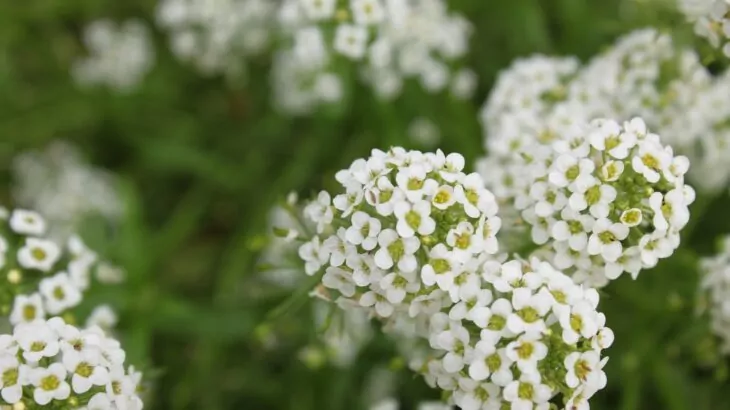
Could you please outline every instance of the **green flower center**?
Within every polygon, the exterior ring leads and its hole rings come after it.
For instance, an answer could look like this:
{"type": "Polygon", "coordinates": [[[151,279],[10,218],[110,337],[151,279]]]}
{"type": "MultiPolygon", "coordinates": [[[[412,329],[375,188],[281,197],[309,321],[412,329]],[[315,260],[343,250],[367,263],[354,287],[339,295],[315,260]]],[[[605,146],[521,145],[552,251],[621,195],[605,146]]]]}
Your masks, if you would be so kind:
{"type": "Polygon", "coordinates": [[[641,159],[645,166],[646,166],[654,170],[659,170],[659,162],[657,158],[650,154],[645,154],[645,155],[641,157],[641,159]]]}
{"type": "Polygon", "coordinates": [[[461,235],[457,234],[456,237],[455,246],[460,249],[465,250],[469,248],[471,241],[471,235],[467,233],[465,233],[461,235]]]}
{"type": "Polygon", "coordinates": [[[120,382],[118,381],[112,381],[111,385],[113,393],[116,395],[118,395],[122,394],[122,387],[120,382]]]}
{"type": "Polygon", "coordinates": [[[502,361],[499,355],[500,354],[495,353],[486,358],[486,364],[489,369],[491,373],[493,373],[500,369],[501,365],[502,365],[502,361]]]}
{"type": "Polygon", "coordinates": [[[622,216],[622,220],[625,224],[634,225],[638,224],[641,221],[642,213],[639,209],[631,209],[625,212],[624,212],[622,216]]]}
{"type": "Polygon", "coordinates": [[[405,216],[405,219],[407,223],[411,228],[416,229],[420,226],[422,220],[421,215],[416,212],[412,210],[408,212],[407,212],[405,216]]]}
{"type": "Polygon", "coordinates": [[[436,273],[438,274],[442,274],[450,270],[452,268],[451,267],[448,261],[444,259],[436,259],[431,261],[431,265],[436,273]]]}
{"type": "Polygon", "coordinates": [[[17,368],[11,368],[3,371],[2,377],[3,387],[7,387],[16,385],[18,381],[18,377],[19,373],[17,368]]]}
{"type": "Polygon", "coordinates": [[[506,324],[506,320],[504,317],[497,315],[492,315],[487,325],[487,329],[495,331],[499,331],[503,329],[504,328],[506,324]]]}
{"type": "Polygon", "coordinates": [[[524,359],[528,359],[533,355],[535,348],[534,350],[534,345],[531,343],[525,342],[515,349],[519,358],[524,359]]]}
{"type": "Polygon", "coordinates": [[[534,308],[530,307],[526,307],[517,312],[518,316],[522,318],[525,322],[529,323],[533,323],[540,319],[540,315],[539,314],[534,308]]]}
{"type": "Polygon", "coordinates": [[[531,400],[533,398],[534,394],[534,388],[533,384],[520,382],[519,384],[518,391],[518,397],[521,399],[527,400],[531,400]]]}
{"type": "Polygon", "coordinates": [[[565,304],[567,300],[567,296],[561,291],[555,290],[557,291],[551,291],[551,293],[554,298],[557,302],[561,304],[565,304]]]}
{"type": "Polygon", "coordinates": [[[479,195],[475,190],[469,189],[470,190],[466,190],[465,195],[468,201],[472,204],[477,204],[477,203],[479,199],[479,195]]]}
{"type": "Polygon", "coordinates": [[[92,366],[85,362],[80,362],[75,371],[76,374],[78,374],[83,377],[86,378],[90,377],[94,370],[93,366],[92,366]]]}
{"type": "Polygon", "coordinates": [[[593,186],[586,191],[585,196],[586,201],[589,206],[595,204],[599,202],[601,198],[601,194],[600,189],[598,186],[593,186]]]}
{"type": "Polygon", "coordinates": [[[60,286],[58,286],[54,288],[53,293],[54,298],[58,299],[59,300],[63,300],[65,297],[65,293],[62,287],[60,286]]]}
{"type": "Polygon", "coordinates": [[[40,352],[44,350],[47,344],[44,342],[40,341],[36,341],[31,344],[30,349],[33,352],[40,352]]]}
{"type": "Polygon", "coordinates": [[[440,190],[434,197],[433,201],[438,204],[444,204],[449,202],[451,198],[451,195],[448,191],[444,190],[440,190]]]}
{"type": "Polygon", "coordinates": [[[38,261],[42,261],[46,259],[47,255],[46,251],[41,248],[34,248],[31,250],[31,254],[34,259],[38,261]]]}
{"type": "Polygon", "coordinates": [[[580,173],[580,169],[578,165],[572,165],[565,173],[566,177],[570,180],[574,180],[578,177],[580,173]]]}
{"type": "Polygon", "coordinates": [[[36,318],[37,314],[37,307],[31,304],[28,304],[23,307],[22,314],[23,318],[27,321],[31,321],[36,318]]]}
{"type": "Polygon", "coordinates": [[[585,360],[579,360],[575,363],[574,368],[574,370],[577,377],[581,380],[585,381],[587,378],[588,374],[590,374],[591,370],[592,370],[589,365],[585,360]]]}
{"type": "Polygon", "coordinates": [[[389,253],[394,261],[400,260],[403,256],[405,252],[404,245],[401,239],[398,239],[393,242],[387,247],[389,253]]]}
{"type": "Polygon", "coordinates": [[[579,332],[582,328],[583,323],[582,318],[581,316],[573,314],[571,314],[570,319],[570,325],[573,330],[577,332],[579,332]]]}
{"type": "Polygon", "coordinates": [[[569,230],[571,234],[577,234],[583,232],[583,226],[580,221],[572,220],[567,222],[569,230]]]}
{"type": "Polygon", "coordinates": [[[612,135],[605,140],[605,146],[606,150],[611,150],[619,146],[620,142],[621,142],[619,137],[614,135],[612,135]]]}
{"type": "Polygon", "coordinates": [[[40,382],[40,388],[47,391],[51,391],[55,390],[59,387],[60,383],[60,380],[54,375],[49,375],[47,376],[42,378],[40,382]]]}
{"type": "Polygon", "coordinates": [[[408,181],[407,185],[407,189],[410,190],[418,190],[422,188],[424,184],[424,181],[416,178],[410,178],[408,181]]]}
{"type": "Polygon", "coordinates": [[[607,244],[613,243],[617,240],[616,236],[611,232],[609,231],[605,231],[598,234],[598,238],[600,239],[602,243],[607,244]]]}
{"type": "Polygon", "coordinates": [[[391,190],[384,190],[379,193],[378,200],[379,203],[385,203],[389,201],[392,197],[393,195],[393,191],[391,190]]]}

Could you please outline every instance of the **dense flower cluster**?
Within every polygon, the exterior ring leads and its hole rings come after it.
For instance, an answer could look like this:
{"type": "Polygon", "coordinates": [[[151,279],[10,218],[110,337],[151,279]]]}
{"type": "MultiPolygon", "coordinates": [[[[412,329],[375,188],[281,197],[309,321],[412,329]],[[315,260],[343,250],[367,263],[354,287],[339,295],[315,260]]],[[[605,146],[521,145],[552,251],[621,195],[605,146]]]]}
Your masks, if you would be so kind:
{"type": "Polygon", "coordinates": [[[17,209],[9,213],[5,212],[0,229],[0,266],[6,276],[0,295],[0,308],[3,315],[9,315],[10,322],[15,325],[62,314],[80,304],[85,290],[90,286],[92,273],[97,270],[97,280],[117,279],[119,278],[102,275],[104,263],[98,261],[97,255],[86,247],[78,237],[72,236],[63,247],[53,241],[45,238],[46,222],[37,212],[17,209]]]}
{"type": "Polygon", "coordinates": [[[202,73],[211,74],[223,73],[230,75],[238,74],[242,71],[245,57],[261,53],[270,42],[272,27],[278,5],[276,0],[163,0],[158,4],[157,23],[168,32],[172,51],[180,60],[194,64],[202,73]]]}
{"type": "Polygon", "coordinates": [[[715,256],[703,258],[700,262],[700,269],[703,276],[700,287],[702,294],[706,299],[709,312],[710,322],[712,330],[721,341],[721,348],[725,354],[730,354],[730,237],[725,237],[722,241],[720,250],[715,256]]]}
{"type": "Polygon", "coordinates": [[[321,104],[337,102],[343,97],[344,84],[350,69],[344,69],[348,62],[359,62],[364,79],[381,98],[390,99],[397,97],[402,91],[404,79],[416,79],[428,93],[437,93],[447,89],[458,98],[468,98],[476,85],[476,76],[469,70],[454,70],[453,65],[466,54],[471,27],[467,20],[450,12],[444,0],[285,0],[279,12],[279,20],[284,36],[291,39],[291,47],[280,51],[275,61],[273,83],[279,106],[287,111],[297,113],[305,112],[321,104]]]}
{"type": "Polygon", "coordinates": [[[89,55],[76,62],[72,69],[73,76],[77,83],[84,86],[103,85],[121,92],[126,92],[135,88],[152,68],[155,57],[147,27],[139,20],[129,20],[118,26],[114,22],[107,20],[98,20],[87,26],[84,32],[83,40],[89,55]]]}
{"type": "Polygon", "coordinates": [[[730,1],[726,0],[678,0],[680,10],[682,11],[690,22],[694,23],[694,29],[696,34],[707,39],[714,48],[721,48],[726,56],[730,57],[730,1]]]}
{"type": "Polygon", "coordinates": [[[548,401],[559,395],[566,403],[580,405],[605,385],[601,350],[611,345],[613,334],[605,326],[605,317],[596,311],[599,296],[595,290],[583,288],[547,263],[537,260],[500,262],[496,237],[501,225],[495,197],[484,187],[480,176],[462,172],[464,160],[459,154],[425,153],[394,148],[387,153],[375,150],[368,160],[358,160],[335,176],[345,192],[334,197],[323,191],[305,210],[305,216],[317,227],[317,234],[299,248],[308,275],[322,274],[321,297],[333,300],[344,309],[365,309],[384,323],[384,330],[398,338],[428,340],[429,346],[421,360],[410,351],[415,370],[423,373],[430,384],[447,392],[451,402],[464,409],[499,408],[506,404],[547,406],[548,401]]]}
{"type": "Polygon", "coordinates": [[[714,79],[702,65],[695,51],[676,47],[669,36],[652,29],[645,29],[630,33],[618,40],[615,45],[593,59],[583,68],[577,67],[574,60],[538,56],[518,61],[501,75],[482,113],[489,156],[480,162],[479,169],[495,194],[507,203],[512,202],[522,187],[518,184],[526,179],[524,167],[515,164],[515,157],[519,157],[522,147],[538,144],[550,144],[558,136],[570,133],[573,125],[587,122],[595,118],[613,118],[622,122],[638,116],[644,119],[649,127],[662,136],[662,141],[693,160],[702,161],[705,166],[694,168],[687,177],[703,191],[717,190],[730,181],[730,167],[711,152],[714,146],[725,146],[724,128],[730,116],[727,110],[729,97],[725,90],[726,76],[714,79]],[[507,96],[520,96],[510,100],[504,101],[507,96]]]}
{"type": "Polygon", "coordinates": [[[515,205],[524,220],[531,228],[531,239],[536,245],[546,245],[540,252],[550,258],[557,268],[572,271],[574,280],[598,287],[628,271],[635,278],[641,269],[654,267],[659,259],[669,257],[679,245],[679,232],[689,220],[688,205],[694,200],[694,191],[684,183],[684,176],[690,166],[687,157],[674,155],[671,148],[663,145],[658,135],[649,132],[641,119],[636,118],[622,125],[614,121],[598,119],[585,126],[573,128],[573,134],[557,139],[544,157],[533,156],[527,165],[533,174],[527,190],[516,198],[515,205]]]}
{"type": "Polygon", "coordinates": [[[1,403],[25,406],[15,408],[54,408],[100,410],[124,409],[128,410],[143,409],[143,404],[136,392],[142,376],[133,367],[125,368],[125,353],[119,342],[106,336],[100,328],[80,329],[65,323],[61,318],[56,317],[47,321],[39,320],[15,325],[12,334],[0,335],[0,391],[1,403]]]}
{"type": "Polygon", "coordinates": [[[60,242],[64,241],[76,231],[79,223],[83,218],[92,214],[101,216],[111,222],[117,221],[122,212],[121,205],[122,201],[115,189],[115,181],[112,175],[93,167],[86,163],[77,148],[65,142],[57,141],[49,145],[45,150],[22,153],[14,159],[12,168],[14,180],[13,189],[13,197],[16,203],[29,209],[37,210],[49,223],[49,236],[60,242]]]}
{"type": "Polygon", "coordinates": [[[412,367],[423,374],[430,385],[450,392],[453,403],[465,410],[513,408],[548,408],[549,402],[559,396],[566,408],[586,408],[589,398],[606,385],[606,377],[602,369],[607,360],[601,352],[613,343],[613,332],[605,326],[605,315],[596,311],[600,296],[595,290],[583,288],[545,262],[534,259],[530,261],[514,260],[504,263],[486,264],[481,274],[482,285],[473,287],[468,296],[450,308],[432,315],[428,325],[428,339],[432,352],[423,358],[413,360],[412,367]]]}

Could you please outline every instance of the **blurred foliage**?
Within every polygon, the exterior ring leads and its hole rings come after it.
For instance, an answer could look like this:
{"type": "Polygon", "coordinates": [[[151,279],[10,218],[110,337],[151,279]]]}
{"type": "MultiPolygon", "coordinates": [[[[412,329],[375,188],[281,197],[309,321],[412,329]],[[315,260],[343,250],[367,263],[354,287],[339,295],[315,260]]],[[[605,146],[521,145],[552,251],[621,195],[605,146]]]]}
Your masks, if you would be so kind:
{"type": "MultiPolygon", "coordinates": [[[[479,75],[480,83],[474,100],[465,102],[407,94],[393,103],[380,103],[363,88],[348,90],[352,98],[339,112],[323,112],[309,118],[291,119],[271,109],[268,75],[269,61],[265,56],[251,64],[247,82],[235,84],[220,78],[206,78],[174,60],[167,48],[164,33],[156,31],[157,60],[155,69],[136,92],[124,96],[102,89],[80,90],[67,72],[73,60],[84,53],[79,32],[92,19],[140,17],[152,23],[155,5],[153,0],[102,1],[98,0],[22,1],[0,0],[0,173],[4,182],[1,194],[8,201],[9,165],[15,154],[59,138],[77,143],[94,162],[121,174],[128,214],[111,241],[105,232],[89,232],[94,245],[126,267],[130,277],[123,289],[90,297],[112,301],[122,312],[123,339],[132,361],[157,370],[148,409],[351,409],[365,405],[364,384],[370,369],[397,364],[395,352],[385,340],[378,339],[364,350],[355,367],[343,370],[326,365],[313,369],[297,358],[301,347],[317,337],[308,309],[301,308],[263,326],[267,313],[289,296],[290,291],[272,289],[255,276],[257,253],[265,242],[268,210],[291,189],[305,195],[326,185],[333,172],[374,147],[413,146],[405,134],[411,119],[421,115],[433,120],[442,131],[442,150],[462,152],[470,161],[483,153],[478,111],[498,72],[516,58],[534,53],[569,54],[589,58],[629,29],[646,25],[672,26],[681,22],[661,1],[577,0],[452,0],[453,7],[464,12],[475,25],[469,64],[479,75]],[[276,349],[266,349],[267,331],[278,335],[276,349]]],[[[605,290],[603,309],[617,335],[608,367],[609,387],[595,398],[594,409],[729,409],[727,373],[713,354],[705,323],[695,318],[696,254],[686,249],[637,281],[624,277],[605,290]]],[[[687,239],[702,253],[711,252],[715,236],[730,231],[727,198],[696,203],[709,210],[687,239]]],[[[410,407],[419,399],[437,396],[400,365],[395,389],[410,407]]]]}

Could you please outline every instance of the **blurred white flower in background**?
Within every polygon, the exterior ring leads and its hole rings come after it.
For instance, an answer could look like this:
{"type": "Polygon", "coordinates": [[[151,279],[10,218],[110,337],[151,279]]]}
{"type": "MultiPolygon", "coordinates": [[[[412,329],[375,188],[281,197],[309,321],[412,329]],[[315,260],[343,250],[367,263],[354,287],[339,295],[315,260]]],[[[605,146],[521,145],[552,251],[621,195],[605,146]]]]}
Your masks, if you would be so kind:
{"type": "Polygon", "coordinates": [[[149,29],[140,21],[135,19],[119,24],[104,19],[90,23],[84,30],[83,41],[89,55],[78,60],[73,66],[71,72],[75,80],[79,85],[86,86],[103,85],[121,92],[127,92],[137,87],[147,73],[152,69],[155,58],[155,53],[151,43],[149,29]]]}
{"type": "Polygon", "coordinates": [[[278,4],[278,0],[161,0],[157,9],[156,21],[168,34],[171,48],[176,57],[183,61],[191,63],[204,74],[219,74],[236,75],[245,69],[244,58],[264,52],[271,42],[273,21],[278,4]]]}
{"type": "Polygon", "coordinates": [[[713,47],[718,48],[722,47],[723,53],[730,58],[730,0],[679,0],[679,9],[684,14],[690,22],[694,23],[694,29],[696,34],[707,39],[713,47]]]}
{"type": "Polygon", "coordinates": [[[18,205],[39,211],[48,222],[51,238],[64,242],[73,233],[84,218],[93,215],[97,215],[114,224],[121,216],[124,210],[115,185],[115,178],[106,171],[93,167],[86,163],[78,149],[66,142],[54,141],[44,151],[34,151],[22,153],[15,158],[12,165],[13,181],[13,198],[18,205]]]}
{"type": "Polygon", "coordinates": [[[351,67],[356,66],[363,81],[370,86],[378,97],[389,100],[400,96],[406,80],[413,79],[428,93],[450,92],[456,98],[465,99],[470,97],[476,87],[476,77],[470,70],[455,68],[468,51],[468,40],[471,33],[471,25],[463,16],[450,12],[444,0],[398,1],[370,0],[317,1],[311,0],[285,0],[278,11],[278,22],[284,42],[289,48],[280,49],[274,64],[274,92],[278,107],[291,114],[307,114],[321,105],[337,103],[342,99],[344,84],[352,80],[351,67]]]}
{"type": "Polygon", "coordinates": [[[412,120],[408,128],[408,135],[412,141],[424,147],[431,148],[436,147],[440,141],[441,137],[439,128],[433,121],[425,117],[419,117],[412,120]]]}

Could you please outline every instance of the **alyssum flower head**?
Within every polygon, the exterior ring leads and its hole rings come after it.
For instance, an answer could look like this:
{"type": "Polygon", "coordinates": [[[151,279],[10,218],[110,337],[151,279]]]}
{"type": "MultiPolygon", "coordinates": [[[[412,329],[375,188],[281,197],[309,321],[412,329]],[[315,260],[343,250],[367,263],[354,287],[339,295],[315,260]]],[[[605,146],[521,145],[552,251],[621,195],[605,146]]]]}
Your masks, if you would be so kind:
{"type": "Polygon", "coordinates": [[[347,169],[337,173],[336,178],[344,191],[333,198],[326,192],[320,193],[317,199],[305,208],[305,215],[317,228],[317,235],[300,247],[299,252],[309,275],[323,270],[322,285],[357,305],[371,309],[379,317],[389,317],[395,312],[418,312],[424,308],[424,299],[433,300],[438,304],[445,297],[457,302],[469,282],[475,278],[474,271],[479,260],[498,251],[496,235],[501,225],[494,196],[484,188],[481,178],[476,174],[463,173],[464,159],[460,154],[427,153],[394,148],[387,152],[373,150],[370,158],[357,160],[347,169]]]}
{"type": "Polygon", "coordinates": [[[536,162],[529,190],[515,201],[524,219],[532,228],[531,237],[536,244],[545,246],[543,250],[559,269],[572,270],[574,280],[601,287],[627,271],[635,277],[641,269],[654,267],[660,259],[670,256],[679,244],[679,232],[687,224],[689,217],[688,205],[694,200],[694,190],[684,183],[684,176],[690,166],[687,157],[674,155],[671,147],[663,145],[659,136],[650,132],[642,120],[636,118],[622,125],[612,120],[598,119],[586,124],[573,134],[561,137],[552,144],[549,156],[536,162]]]}
{"type": "Polygon", "coordinates": [[[131,410],[144,408],[142,402],[137,393],[140,374],[125,368],[125,353],[120,346],[119,342],[106,336],[100,328],[81,330],[64,322],[61,318],[56,317],[46,321],[41,319],[16,325],[12,334],[0,335],[0,404],[14,405],[21,404],[28,408],[59,408],[99,410],[127,409],[131,410]]]}
{"type": "Polygon", "coordinates": [[[78,237],[72,236],[63,247],[45,237],[47,226],[46,222],[41,215],[33,211],[16,209],[0,218],[0,266],[6,276],[0,279],[5,281],[0,292],[0,314],[8,316],[13,325],[59,315],[81,304],[83,292],[89,288],[92,274],[99,265],[97,255],[86,247],[78,237]]]}
{"type": "Polygon", "coordinates": [[[465,300],[466,308],[458,304],[432,315],[429,320],[428,339],[432,350],[425,358],[411,362],[413,368],[424,375],[429,385],[445,390],[451,402],[464,410],[494,409],[548,409],[551,402],[562,402],[566,408],[587,408],[589,397],[606,386],[606,377],[602,369],[608,359],[601,352],[613,343],[613,332],[605,326],[605,316],[597,311],[599,296],[596,291],[577,284],[547,263],[534,258],[529,261],[513,260],[504,263],[486,262],[480,270],[480,282],[474,284],[471,293],[485,296],[465,300]]]}

